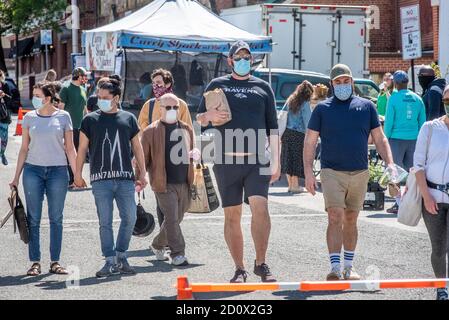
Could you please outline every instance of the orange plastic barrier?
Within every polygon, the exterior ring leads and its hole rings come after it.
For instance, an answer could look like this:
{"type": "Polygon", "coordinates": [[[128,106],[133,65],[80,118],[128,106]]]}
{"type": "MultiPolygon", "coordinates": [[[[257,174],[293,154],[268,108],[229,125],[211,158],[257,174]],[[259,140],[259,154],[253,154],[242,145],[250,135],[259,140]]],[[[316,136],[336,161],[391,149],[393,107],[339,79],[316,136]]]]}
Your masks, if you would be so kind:
{"type": "Polygon", "coordinates": [[[18,113],[18,119],[14,136],[21,136],[22,134],[22,126],[23,118],[26,113],[30,111],[31,110],[23,110],[22,107],[20,107],[18,113]]]}
{"type": "Polygon", "coordinates": [[[443,288],[449,286],[449,279],[411,279],[389,280],[372,280],[350,281],[310,281],[282,283],[244,283],[240,284],[222,283],[189,283],[187,276],[179,276],[177,282],[177,300],[193,300],[193,293],[198,292],[206,293],[209,292],[238,292],[291,290],[298,291],[334,291],[359,290],[376,291],[382,289],[408,289],[431,288],[443,288]]]}

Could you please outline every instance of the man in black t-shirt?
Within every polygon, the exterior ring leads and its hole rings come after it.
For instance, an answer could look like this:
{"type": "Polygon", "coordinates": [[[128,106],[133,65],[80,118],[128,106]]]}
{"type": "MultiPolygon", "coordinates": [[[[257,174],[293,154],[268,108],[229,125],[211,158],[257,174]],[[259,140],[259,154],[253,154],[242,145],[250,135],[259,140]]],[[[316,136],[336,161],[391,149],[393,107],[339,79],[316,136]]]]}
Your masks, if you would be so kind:
{"type": "MultiPolygon", "coordinates": [[[[215,126],[215,164],[213,168],[217,182],[225,214],[225,238],[236,267],[235,276],[231,279],[232,283],[246,282],[247,275],[243,261],[243,240],[241,227],[242,205],[242,197],[250,205],[253,217],[252,222],[252,234],[255,245],[256,253],[254,273],[262,278],[262,282],[272,282],[276,281],[265,261],[271,225],[267,202],[269,185],[278,179],[280,174],[279,159],[279,141],[277,119],[274,94],[268,83],[250,75],[251,67],[253,60],[249,45],[242,41],[237,41],[230,49],[228,63],[234,71],[230,75],[213,80],[204,91],[223,90],[229,105],[233,119],[221,126],[215,126]],[[271,150],[271,156],[268,160],[265,145],[268,139],[271,150]]],[[[228,114],[211,106],[207,107],[204,97],[199,106],[197,121],[204,127],[228,118],[228,114]]]]}
{"type": "Polygon", "coordinates": [[[130,113],[119,109],[119,104],[121,92],[120,87],[120,82],[114,79],[110,79],[101,85],[98,94],[98,106],[100,110],[90,113],[82,120],[81,127],[80,142],[77,159],[77,169],[75,175],[75,185],[82,188],[85,184],[82,175],[82,171],[87,151],[89,149],[90,165],[90,178],[100,224],[100,236],[102,253],[106,259],[106,263],[102,269],[95,274],[99,278],[104,278],[116,274],[135,274],[134,269],[130,267],[126,255],[136,220],[136,214],[137,208],[135,200],[135,189],[144,189],[147,183],[145,175],[143,150],[138,137],[139,129],[136,118],[130,113]],[[113,203],[114,199],[119,210],[121,222],[116,244],[114,242],[112,223],[113,223],[113,203]],[[135,179],[131,160],[134,153],[141,174],[135,179]]]}

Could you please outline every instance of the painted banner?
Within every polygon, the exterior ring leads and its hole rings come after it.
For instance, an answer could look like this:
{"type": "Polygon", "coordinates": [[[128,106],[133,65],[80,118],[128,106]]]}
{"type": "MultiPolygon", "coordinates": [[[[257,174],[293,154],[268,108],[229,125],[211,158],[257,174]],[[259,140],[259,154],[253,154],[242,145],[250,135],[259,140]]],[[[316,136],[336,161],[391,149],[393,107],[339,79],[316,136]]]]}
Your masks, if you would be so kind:
{"type": "Polygon", "coordinates": [[[115,59],[117,47],[117,34],[114,32],[97,32],[93,33],[86,33],[86,66],[87,70],[94,71],[115,71],[115,59]]]}
{"type": "MultiPolygon", "coordinates": [[[[141,35],[122,33],[119,40],[121,47],[128,48],[151,49],[165,51],[199,52],[200,53],[228,53],[230,47],[234,41],[227,42],[221,41],[202,41],[178,39],[169,39],[155,38],[141,35]]],[[[258,41],[247,41],[253,53],[268,53],[272,51],[271,40],[262,40],[258,41]]]]}

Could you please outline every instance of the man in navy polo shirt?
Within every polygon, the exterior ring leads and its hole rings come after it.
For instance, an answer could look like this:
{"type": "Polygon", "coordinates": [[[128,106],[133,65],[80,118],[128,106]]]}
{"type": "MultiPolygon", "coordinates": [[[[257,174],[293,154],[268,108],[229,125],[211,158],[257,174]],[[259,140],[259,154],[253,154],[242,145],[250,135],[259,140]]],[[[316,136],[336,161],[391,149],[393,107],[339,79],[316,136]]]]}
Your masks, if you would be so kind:
{"type": "Polygon", "coordinates": [[[354,95],[354,83],[351,70],[347,65],[339,64],[332,69],[330,77],[334,95],[330,98],[317,105],[310,120],[305,140],[304,157],[306,188],[311,194],[315,195],[316,181],[312,168],[318,138],[321,138],[321,182],[325,203],[325,208],[328,214],[327,242],[331,263],[331,271],[327,277],[327,281],[344,280],[359,280],[360,276],[355,271],[352,265],[358,237],[357,221],[360,210],[362,210],[369,179],[368,160],[368,136],[372,135],[378,151],[388,165],[393,165],[393,159],[389,144],[381,128],[376,108],[372,102],[354,95]],[[341,247],[344,246],[344,269],[342,274],[340,264],[341,247]]]}

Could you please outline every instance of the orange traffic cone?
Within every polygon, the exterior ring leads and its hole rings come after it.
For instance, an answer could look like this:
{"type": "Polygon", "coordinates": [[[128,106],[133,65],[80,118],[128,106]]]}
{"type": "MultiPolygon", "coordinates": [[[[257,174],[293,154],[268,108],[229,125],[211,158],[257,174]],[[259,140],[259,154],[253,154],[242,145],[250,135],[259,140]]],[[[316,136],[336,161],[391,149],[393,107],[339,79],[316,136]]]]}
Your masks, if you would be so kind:
{"type": "Polygon", "coordinates": [[[22,107],[20,107],[18,113],[18,119],[16,127],[16,130],[14,136],[21,136],[22,134],[22,127],[23,115],[23,111],[22,107]]]}
{"type": "Polygon", "coordinates": [[[189,285],[188,280],[186,276],[179,276],[177,280],[177,300],[193,300],[192,288],[189,287],[189,285]]]}

